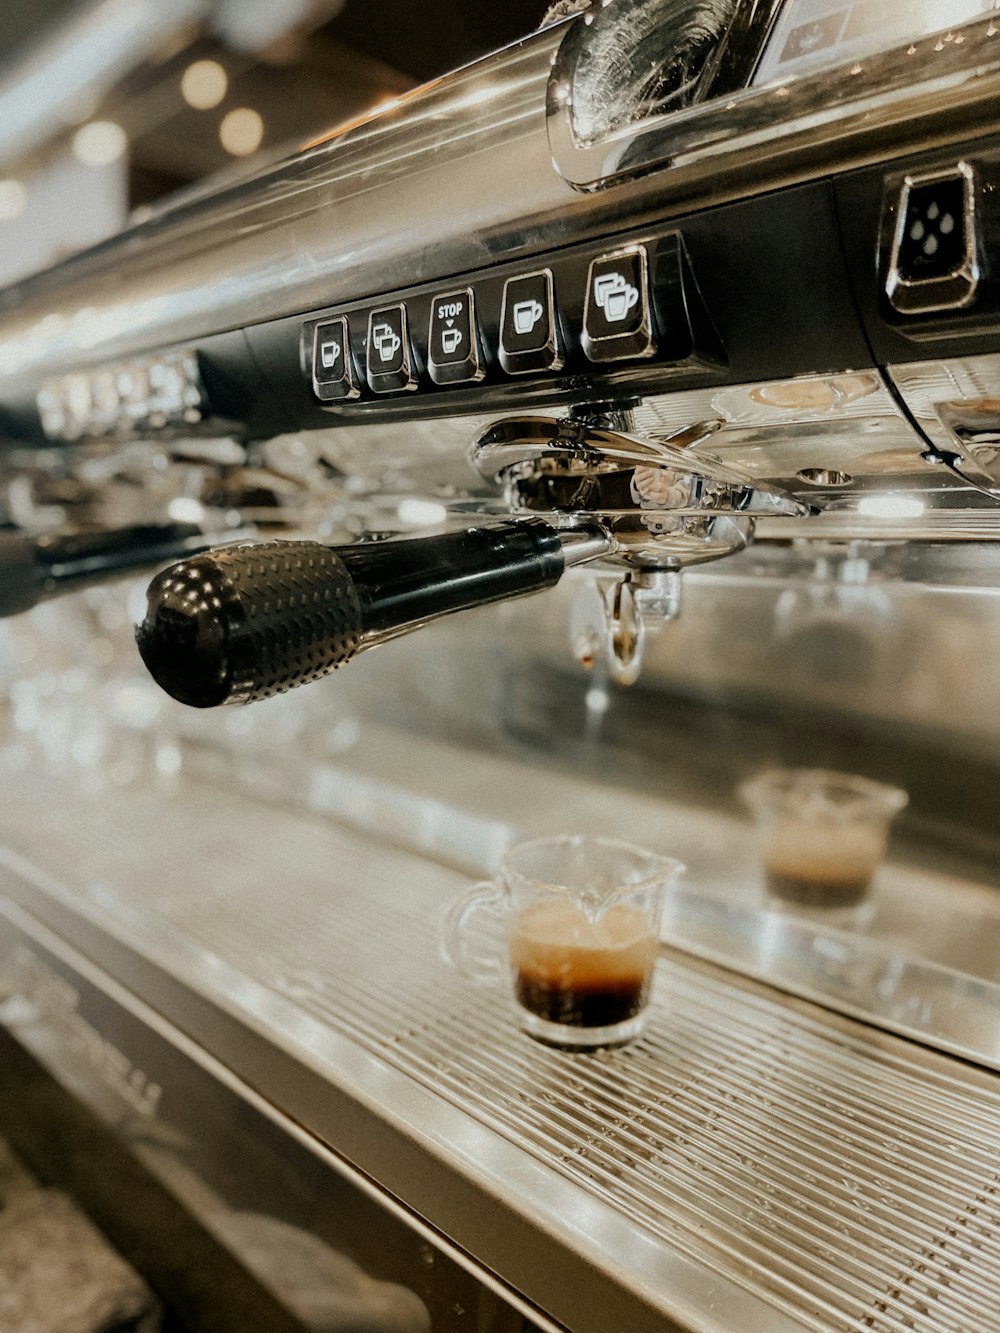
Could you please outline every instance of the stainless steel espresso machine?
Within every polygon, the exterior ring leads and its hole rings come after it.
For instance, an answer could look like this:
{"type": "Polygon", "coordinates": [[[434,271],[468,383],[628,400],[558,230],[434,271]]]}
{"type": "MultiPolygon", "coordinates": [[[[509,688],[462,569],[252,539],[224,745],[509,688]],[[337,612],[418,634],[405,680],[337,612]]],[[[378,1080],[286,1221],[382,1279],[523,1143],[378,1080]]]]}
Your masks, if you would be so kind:
{"type": "Polygon", "coordinates": [[[987,0],[914,4],[811,0],[603,0],[340,131],[246,181],[165,209],[116,238],[0,294],[2,806],[0,810],[0,1030],[8,1105],[0,1129],[41,1170],[57,1170],[191,1328],[610,1332],[1000,1330],[1000,284],[1000,16],[987,0]],[[609,833],[680,858],[688,873],[667,904],[650,1029],[632,1046],[584,1056],[544,1048],[516,1031],[504,996],[472,986],[440,960],[438,926],[448,902],[524,837],[557,831],[609,833]],[[785,910],[766,894],[740,783],[774,765],[836,769],[904,787],[910,800],[863,911],[785,910]]]}

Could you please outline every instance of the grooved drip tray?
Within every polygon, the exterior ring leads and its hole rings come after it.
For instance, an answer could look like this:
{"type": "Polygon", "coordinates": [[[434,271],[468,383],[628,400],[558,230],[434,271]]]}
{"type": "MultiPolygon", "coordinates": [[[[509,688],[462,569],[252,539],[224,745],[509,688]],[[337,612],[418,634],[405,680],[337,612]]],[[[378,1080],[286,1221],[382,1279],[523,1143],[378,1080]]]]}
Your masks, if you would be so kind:
{"type": "Polygon", "coordinates": [[[277,809],[189,781],[168,798],[136,787],[113,802],[78,800],[73,826],[33,848],[18,844],[18,820],[4,816],[0,890],[62,932],[257,1088],[574,1333],[604,1333],[632,1300],[632,1329],[896,1331],[978,1333],[1000,1328],[1000,1077],[826,1011],[666,947],[659,963],[652,1020],[645,1038],[627,1049],[584,1057],[546,1050],[517,1033],[504,995],[470,986],[438,959],[437,922],[444,904],[468,882],[463,874],[315,815],[277,809]],[[142,874],[128,851],[142,829],[142,874]]]}

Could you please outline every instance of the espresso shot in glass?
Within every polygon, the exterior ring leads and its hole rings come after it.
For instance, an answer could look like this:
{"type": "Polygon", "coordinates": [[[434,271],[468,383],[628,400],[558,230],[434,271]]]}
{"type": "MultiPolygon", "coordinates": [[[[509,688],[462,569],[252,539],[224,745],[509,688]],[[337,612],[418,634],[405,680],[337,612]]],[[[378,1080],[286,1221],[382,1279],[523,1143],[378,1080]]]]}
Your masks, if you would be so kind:
{"type": "Polygon", "coordinates": [[[452,906],[445,924],[445,957],[476,981],[510,979],[520,1027],[535,1039],[564,1049],[583,1050],[622,1045],[638,1037],[644,1029],[652,987],[665,893],[683,868],[678,862],[616,840],[581,836],[562,836],[525,843],[507,852],[496,879],[474,887],[452,906]],[[484,910],[498,916],[503,923],[504,957],[500,959],[472,951],[467,927],[475,913],[484,910]]]}
{"type": "Polygon", "coordinates": [[[891,822],[908,802],[906,791],[859,776],[818,769],[784,769],[767,771],[742,784],[739,792],[755,817],[767,894],[777,903],[799,910],[852,918],[866,904],[875,874],[885,857],[891,822]]]}

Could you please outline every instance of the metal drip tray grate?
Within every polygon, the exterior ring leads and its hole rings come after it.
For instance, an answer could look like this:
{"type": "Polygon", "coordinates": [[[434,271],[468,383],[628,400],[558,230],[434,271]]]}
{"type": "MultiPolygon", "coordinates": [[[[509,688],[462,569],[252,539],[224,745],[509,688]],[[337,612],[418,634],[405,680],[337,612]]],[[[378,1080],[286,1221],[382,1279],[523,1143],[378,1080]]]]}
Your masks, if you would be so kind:
{"type": "MultiPolygon", "coordinates": [[[[930,1083],[924,1071],[830,1034],[767,1000],[755,1000],[677,961],[662,963],[658,1004],[651,1033],[631,1050],[583,1058],[538,1052],[519,1037],[498,1037],[495,1017],[480,1007],[456,1012],[425,996],[426,1023],[375,1039],[367,1009],[364,1034],[381,1055],[666,1240],[828,1329],[984,1329],[1000,1327],[1000,1214],[996,1101],[971,1105],[944,1082],[930,1083]]],[[[351,1013],[334,989],[298,1000],[357,1036],[363,1016],[351,1013]]]]}
{"type": "Polygon", "coordinates": [[[516,1032],[502,994],[469,987],[436,961],[436,939],[424,911],[409,911],[397,892],[382,902],[369,873],[364,893],[317,911],[317,902],[245,903],[237,922],[232,911],[187,905],[184,929],[235,964],[254,959],[254,971],[295,1003],[687,1255],[748,1287],[813,1327],[831,1330],[1000,1330],[1000,1091],[917,1049],[789,1002],[678,955],[660,960],[653,1020],[643,1041],[623,1050],[580,1057],[542,1049],[516,1032]]]}
{"type": "MultiPolygon", "coordinates": [[[[652,1021],[644,1039],[623,1050],[583,1056],[545,1050],[516,1031],[503,993],[469,986],[438,959],[436,921],[464,878],[432,862],[324,821],[273,809],[260,821],[221,792],[193,791],[174,803],[143,803],[142,795],[94,807],[62,848],[55,839],[45,849],[47,873],[74,887],[75,901],[172,967],[187,985],[220,994],[272,1041],[307,1058],[292,1022],[279,1028],[244,979],[394,1073],[380,1085],[381,1115],[406,1117],[407,1088],[447,1108],[453,1125],[471,1126],[510,1154],[528,1154],[552,1187],[530,1198],[508,1185],[506,1203],[564,1237],[566,1263],[603,1264],[620,1284],[665,1312],[675,1309],[672,1290],[655,1288],[645,1255],[670,1252],[696,1264],[703,1289],[730,1284],[766,1302],[777,1326],[832,1331],[988,1333],[1000,1329],[1000,1078],[666,950],[659,963],[652,1021]],[[140,886],[116,849],[134,826],[145,830],[147,872],[140,886]],[[580,1204],[579,1217],[556,1212],[564,1181],[580,1204]]],[[[730,1329],[708,1303],[694,1326],[730,1329]]],[[[452,1163],[460,1161],[441,1136],[436,1150],[452,1163]]],[[[353,1093],[362,1104],[369,1091],[360,1081],[353,1093]]]]}

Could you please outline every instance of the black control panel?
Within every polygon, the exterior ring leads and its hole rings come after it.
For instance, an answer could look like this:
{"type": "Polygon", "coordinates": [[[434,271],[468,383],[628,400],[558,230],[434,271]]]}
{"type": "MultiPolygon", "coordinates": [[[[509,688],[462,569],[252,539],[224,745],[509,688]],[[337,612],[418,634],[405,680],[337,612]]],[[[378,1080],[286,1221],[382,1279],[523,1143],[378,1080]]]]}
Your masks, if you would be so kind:
{"type": "Polygon", "coordinates": [[[680,234],[673,231],[614,246],[573,247],[548,257],[544,266],[505,264],[454,282],[389,294],[372,303],[359,303],[301,321],[300,370],[317,401],[334,409],[378,410],[379,406],[412,394],[470,402],[477,387],[516,382],[522,391],[531,378],[541,385],[578,384],[581,374],[596,377],[652,361],[663,376],[716,371],[726,363],[723,344],[708,315],[680,234]]]}
{"type": "Polygon", "coordinates": [[[825,180],[632,230],[613,228],[596,238],[545,251],[525,243],[499,252],[481,268],[401,290],[374,289],[369,298],[334,304],[245,329],[252,355],[288,422],[299,428],[344,422],[411,419],[623,399],[684,389],[842,371],[872,364],[844,262],[831,182],[825,180]]]}
{"type": "MultiPolygon", "coordinates": [[[[355,422],[416,419],[635,399],[639,396],[848,370],[874,364],[845,263],[832,182],[820,181],[631,229],[609,214],[597,236],[549,249],[541,236],[508,237],[494,252],[484,236],[482,266],[405,288],[387,289],[373,272],[370,292],[354,300],[325,301],[319,291],[314,309],[198,338],[182,352],[194,352],[207,397],[203,429],[226,430],[253,440],[292,430],[355,422]]],[[[868,284],[878,208],[867,238],[868,284]]],[[[867,187],[882,198],[882,178],[867,187]]]]}

